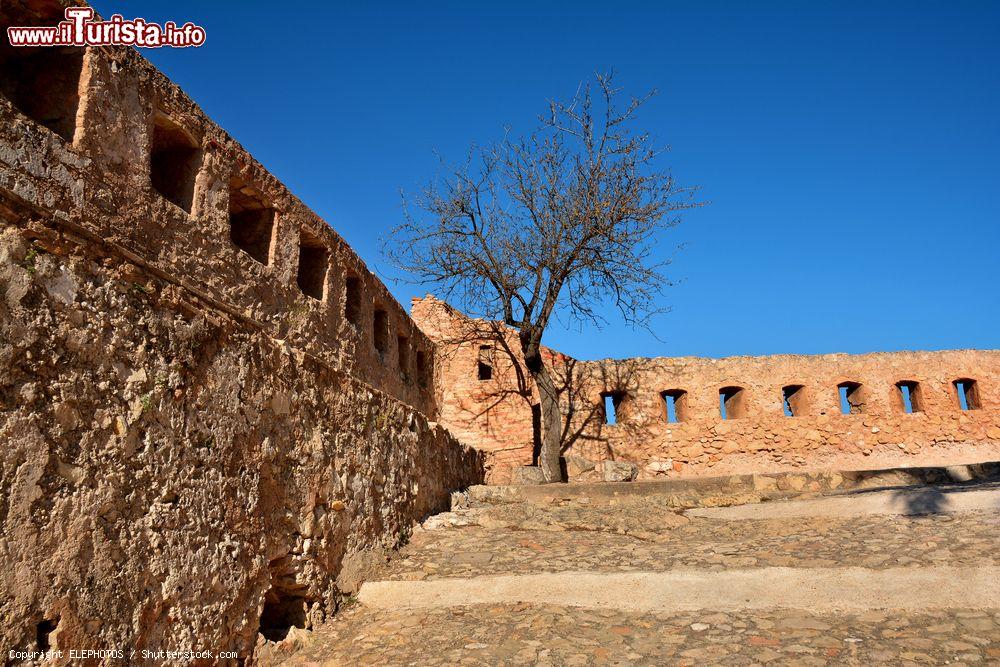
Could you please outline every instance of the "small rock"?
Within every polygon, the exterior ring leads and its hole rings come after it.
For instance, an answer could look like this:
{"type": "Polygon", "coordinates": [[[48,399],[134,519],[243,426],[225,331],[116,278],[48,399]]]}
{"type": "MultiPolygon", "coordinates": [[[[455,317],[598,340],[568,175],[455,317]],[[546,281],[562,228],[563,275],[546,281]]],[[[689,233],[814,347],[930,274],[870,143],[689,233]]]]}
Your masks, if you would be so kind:
{"type": "Polygon", "coordinates": [[[581,456],[573,455],[568,455],[564,457],[566,465],[567,474],[571,477],[579,475],[589,471],[595,469],[596,463],[581,456]]]}
{"type": "Polygon", "coordinates": [[[511,483],[515,485],[533,485],[545,483],[544,475],[540,467],[536,466],[521,466],[513,469],[511,473],[511,483]]]}
{"type": "Polygon", "coordinates": [[[602,472],[603,480],[607,482],[623,482],[632,481],[638,476],[638,469],[636,465],[630,462],[618,461],[604,461],[602,464],[602,472]]]}

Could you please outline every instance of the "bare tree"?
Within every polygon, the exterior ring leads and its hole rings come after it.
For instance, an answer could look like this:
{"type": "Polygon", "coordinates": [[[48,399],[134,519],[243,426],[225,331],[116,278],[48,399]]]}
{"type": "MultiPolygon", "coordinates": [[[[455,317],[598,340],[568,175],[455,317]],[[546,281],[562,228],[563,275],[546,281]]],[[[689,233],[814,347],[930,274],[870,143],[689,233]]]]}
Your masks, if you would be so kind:
{"type": "Polygon", "coordinates": [[[695,206],[692,188],[678,187],[670,173],[656,166],[665,149],[655,146],[648,133],[631,130],[638,110],[655,93],[621,102],[621,89],[613,86],[613,74],[596,74],[595,85],[584,83],[569,102],[551,101],[535,132],[516,139],[508,132],[504,140],[484,148],[473,147],[465,164],[426,188],[417,203],[422,215],[407,214],[385,251],[397,265],[413,274],[417,282],[438,285],[444,298],[476,315],[499,320],[517,330],[525,365],[537,389],[541,416],[541,450],[539,460],[546,481],[560,481],[561,418],[558,387],[541,354],[542,335],[554,317],[600,326],[605,321],[599,309],[612,302],[627,323],[644,327],[658,311],[657,298],[668,281],[661,272],[666,261],[653,261],[657,233],[679,224],[682,211],[695,206]]]}

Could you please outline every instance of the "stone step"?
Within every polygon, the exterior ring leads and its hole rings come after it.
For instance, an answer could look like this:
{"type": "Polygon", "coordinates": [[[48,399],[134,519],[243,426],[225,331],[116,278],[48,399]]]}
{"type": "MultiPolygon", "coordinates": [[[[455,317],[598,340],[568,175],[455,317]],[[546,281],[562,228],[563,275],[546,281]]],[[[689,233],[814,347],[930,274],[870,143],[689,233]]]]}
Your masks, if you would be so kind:
{"type": "Polygon", "coordinates": [[[813,568],[774,567],[717,571],[699,570],[674,570],[659,572],[568,572],[448,578],[420,581],[376,581],[363,584],[357,599],[366,606],[387,609],[411,609],[511,603],[544,604],[641,612],[667,612],[701,610],[724,611],[774,609],[799,609],[814,613],[830,611],[851,612],[879,609],[918,611],[950,609],[1000,609],[1000,566],[960,567],[931,566],[894,568],[877,570],[857,567],[813,568]]]}
{"type": "Polygon", "coordinates": [[[499,486],[479,485],[452,494],[452,509],[459,509],[479,503],[527,502],[544,505],[566,501],[583,501],[597,505],[612,504],[656,495],[662,504],[680,509],[737,505],[775,500],[843,493],[860,490],[888,489],[918,486],[949,486],[1000,479],[1000,462],[976,462],[949,466],[895,468],[866,470],[796,472],[622,482],[574,483],[499,486]]]}

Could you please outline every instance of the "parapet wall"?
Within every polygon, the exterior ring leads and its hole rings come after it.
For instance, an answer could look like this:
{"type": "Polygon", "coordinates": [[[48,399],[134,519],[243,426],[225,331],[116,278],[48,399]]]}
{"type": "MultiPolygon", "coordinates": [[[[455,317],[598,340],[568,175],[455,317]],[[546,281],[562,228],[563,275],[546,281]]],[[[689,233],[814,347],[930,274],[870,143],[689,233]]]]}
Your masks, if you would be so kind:
{"type": "MultiPolygon", "coordinates": [[[[13,48],[0,39],[0,189],[5,207],[51,219],[51,225],[96,239],[238,318],[245,326],[282,340],[434,417],[429,380],[433,348],[398,303],[343,239],[283,186],[169,80],[131,48],[13,48]]],[[[54,2],[5,3],[0,10],[0,25],[53,24],[62,16],[54,2]]]]}
{"type": "MultiPolygon", "coordinates": [[[[633,463],[641,478],[768,472],[796,469],[864,469],[913,465],[936,465],[1000,460],[1000,350],[969,350],[864,354],[786,355],[708,359],[691,357],[592,361],[577,361],[548,349],[547,356],[562,384],[568,476],[586,480],[600,474],[578,457],[596,463],[609,460],[633,463]],[[608,423],[605,405],[613,406],[615,424],[608,423]],[[903,391],[911,393],[909,413],[903,391]],[[667,402],[674,404],[669,418],[667,402]]],[[[429,297],[415,302],[413,316],[438,345],[438,400],[442,424],[492,456],[491,481],[508,480],[511,467],[532,465],[535,444],[532,405],[537,402],[531,381],[518,368],[521,362],[514,332],[485,322],[469,320],[438,300],[429,297]],[[490,366],[484,380],[481,364],[490,366]]]]}

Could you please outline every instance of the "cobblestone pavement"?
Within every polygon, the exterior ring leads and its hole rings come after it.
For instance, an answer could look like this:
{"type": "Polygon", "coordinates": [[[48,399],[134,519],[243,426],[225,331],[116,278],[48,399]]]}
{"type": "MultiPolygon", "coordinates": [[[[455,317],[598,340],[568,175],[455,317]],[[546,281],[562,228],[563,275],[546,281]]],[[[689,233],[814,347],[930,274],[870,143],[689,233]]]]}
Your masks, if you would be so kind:
{"type": "MultiPolygon", "coordinates": [[[[357,603],[314,632],[293,631],[285,642],[267,647],[261,661],[287,664],[484,665],[500,664],[585,665],[681,665],[1000,664],[1000,609],[911,611],[894,609],[854,613],[813,613],[788,609],[651,613],[519,603],[380,610],[357,603]]],[[[982,511],[922,516],[881,515],[728,521],[681,515],[648,499],[597,508],[578,501],[541,507],[517,503],[476,508],[433,516],[377,579],[397,581],[574,571],[602,572],[663,571],[684,568],[712,571],[780,566],[798,568],[978,566],[1000,564],[1000,511],[982,511]]]]}
{"type": "MultiPolygon", "coordinates": [[[[559,507],[551,510],[521,505],[496,506],[475,519],[484,524],[441,530],[419,530],[383,578],[405,580],[445,577],[554,571],[618,571],[659,570],[682,567],[714,570],[739,567],[783,566],[788,567],[829,567],[849,564],[873,569],[906,566],[1000,564],[1000,513],[974,512],[913,517],[886,515],[846,518],[812,518],[779,521],[773,520],[724,521],[698,518],[687,519],[666,511],[637,506],[590,508],[559,507]],[[679,518],[682,524],[672,529],[662,527],[679,518]]],[[[469,516],[458,513],[459,522],[469,516]]]]}
{"type": "Polygon", "coordinates": [[[799,612],[739,613],[631,614],[620,612],[521,604],[497,606],[477,606],[406,612],[373,611],[357,605],[326,626],[300,650],[292,654],[287,665],[365,665],[638,665],[642,664],[701,665],[793,664],[797,665],[874,664],[918,665],[937,664],[1000,664],[1000,614],[971,611],[910,615],[880,612],[851,615],[812,615],[799,612]]]}

